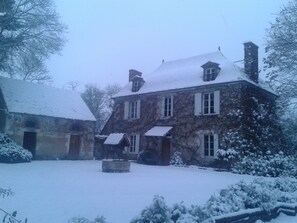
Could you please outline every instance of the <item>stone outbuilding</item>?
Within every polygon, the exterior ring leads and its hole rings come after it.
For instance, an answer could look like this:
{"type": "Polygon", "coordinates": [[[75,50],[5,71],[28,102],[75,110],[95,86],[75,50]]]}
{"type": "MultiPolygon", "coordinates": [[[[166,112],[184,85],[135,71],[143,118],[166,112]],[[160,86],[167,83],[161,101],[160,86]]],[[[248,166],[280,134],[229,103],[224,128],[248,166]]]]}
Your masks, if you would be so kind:
{"type": "Polygon", "coordinates": [[[4,77],[0,77],[0,132],[5,133],[17,143],[32,152],[34,159],[42,160],[45,159],[91,159],[93,156],[95,118],[85,103],[77,92],[52,87],[4,77]]]}

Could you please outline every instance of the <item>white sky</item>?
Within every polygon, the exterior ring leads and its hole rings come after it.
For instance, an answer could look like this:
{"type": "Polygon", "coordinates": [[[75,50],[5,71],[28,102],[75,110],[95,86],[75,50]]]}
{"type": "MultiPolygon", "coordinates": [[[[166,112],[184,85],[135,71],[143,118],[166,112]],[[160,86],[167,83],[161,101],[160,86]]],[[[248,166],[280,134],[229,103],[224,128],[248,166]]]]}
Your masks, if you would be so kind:
{"type": "Polygon", "coordinates": [[[282,5],[286,4],[289,0],[148,0],[87,0],[83,1],[65,0],[55,0],[58,13],[61,15],[61,20],[68,25],[67,42],[61,55],[53,55],[48,63],[50,73],[54,78],[54,86],[65,87],[69,81],[78,81],[82,87],[89,83],[94,83],[103,88],[108,84],[117,83],[124,86],[128,81],[128,69],[137,69],[145,74],[154,71],[161,63],[163,58],[166,61],[194,56],[204,53],[216,51],[219,45],[224,55],[232,61],[243,59],[243,42],[252,41],[259,46],[259,57],[261,61],[264,55],[265,29],[269,28],[269,22],[274,21],[276,14],[282,5]]]}

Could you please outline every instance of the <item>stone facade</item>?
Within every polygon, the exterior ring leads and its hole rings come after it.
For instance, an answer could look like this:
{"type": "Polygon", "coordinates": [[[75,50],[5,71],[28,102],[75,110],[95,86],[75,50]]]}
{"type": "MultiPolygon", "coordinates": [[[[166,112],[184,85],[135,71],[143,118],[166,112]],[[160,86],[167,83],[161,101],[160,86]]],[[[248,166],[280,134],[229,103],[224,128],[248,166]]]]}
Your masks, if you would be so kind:
{"type": "MultiPolygon", "coordinates": [[[[250,115],[252,103],[250,101],[253,97],[262,102],[268,103],[273,109],[275,95],[247,81],[238,81],[229,83],[198,86],[198,87],[160,92],[145,94],[133,95],[115,98],[114,110],[112,115],[102,132],[104,134],[117,133],[115,132],[127,133],[128,135],[135,134],[139,134],[139,151],[146,149],[156,149],[159,154],[161,164],[168,164],[168,158],[162,156],[170,156],[176,151],[182,152],[183,156],[187,162],[191,162],[195,161],[208,163],[216,158],[215,151],[213,156],[205,156],[204,147],[205,141],[204,134],[210,134],[214,135],[215,150],[219,149],[222,144],[222,137],[229,129],[236,128],[241,124],[238,120],[234,120],[228,115],[230,112],[239,110],[243,111],[245,117],[250,115]],[[199,115],[195,114],[195,95],[199,93],[203,94],[217,91],[220,95],[219,104],[220,113],[216,114],[205,114],[199,115]],[[140,101],[140,117],[134,119],[124,118],[125,108],[126,101],[140,101]],[[172,130],[164,137],[151,137],[145,136],[145,133],[155,126],[173,126],[172,130]],[[162,117],[162,101],[165,96],[169,96],[173,99],[172,116],[166,117],[162,117]],[[170,148],[166,155],[163,147],[167,140],[170,148]]],[[[130,158],[136,158],[135,154],[130,153],[130,158]]],[[[243,117],[242,121],[247,120],[243,117]]]]}
{"type": "Polygon", "coordinates": [[[14,113],[8,113],[5,118],[1,115],[0,119],[4,119],[6,120],[4,132],[10,136],[17,144],[22,145],[26,148],[31,151],[35,159],[41,160],[48,159],[91,159],[93,156],[94,132],[93,133],[94,126],[94,122],[90,121],[79,121],[60,118],[49,117],[14,113]]]}
{"type": "MultiPolygon", "coordinates": [[[[233,63],[227,60],[221,52],[210,53],[179,60],[164,62],[154,72],[142,79],[144,83],[138,91],[133,91],[133,85],[136,80],[132,79],[114,99],[114,112],[101,133],[106,135],[113,133],[126,133],[130,136],[131,146],[129,150],[131,158],[136,158],[137,153],[142,150],[154,150],[159,155],[159,164],[169,164],[170,157],[177,151],[181,153],[185,161],[189,163],[197,162],[206,164],[214,161],[217,157],[217,151],[228,146],[224,136],[228,135],[232,132],[239,132],[240,137],[244,142],[255,138],[252,133],[255,128],[253,119],[256,112],[264,103],[269,115],[274,113],[276,95],[258,84],[258,46],[251,42],[245,42],[244,47],[244,69],[240,69],[233,63]],[[253,128],[250,132],[246,130],[253,128]],[[164,129],[169,130],[164,133],[164,129]]],[[[263,125],[271,125],[268,121],[263,125]]]]}

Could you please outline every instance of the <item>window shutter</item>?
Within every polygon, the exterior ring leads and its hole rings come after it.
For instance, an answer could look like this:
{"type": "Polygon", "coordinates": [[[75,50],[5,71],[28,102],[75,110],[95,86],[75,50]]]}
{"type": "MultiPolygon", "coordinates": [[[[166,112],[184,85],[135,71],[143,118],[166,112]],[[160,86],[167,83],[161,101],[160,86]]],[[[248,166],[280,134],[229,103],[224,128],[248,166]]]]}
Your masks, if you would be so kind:
{"type": "Polygon", "coordinates": [[[218,134],[214,134],[214,157],[217,157],[217,152],[219,148],[219,145],[218,134]]]}
{"type": "Polygon", "coordinates": [[[140,116],[140,100],[137,100],[137,117],[139,120],[140,116]]]}
{"type": "Polygon", "coordinates": [[[165,111],[165,97],[162,97],[161,104],[161,117],[162,117],[166,116],[164,115],[165,111]]]}
{"type": "Polygon", "coordinates": [[[128,119],[129,115],[129,101],[126,101],[124,104],[124,119],[128,119]]]}
{"type": "Polygon", "coordinates": [[[220,114],[220,91],[215,91],[214,94],[214,108],[215,114],[220,114]]]}
{"type": "Polygon", "coordinates": [[[170,106],[171,112],[171,116],[173,116],[173,106],[174,100],[173,102],[174,97],[172,95],[171,98],[171,108],[170,106]]]}
{"type": "Polygon", "coordinates": [[[136,142],[135,149],[135,153],[138,153],[139,151],[140,139],[140,135],[138,134],[136,134],[136,142]]]}
{"type": "Polygon", "coordinates": [[[196,116],[201,115],[202,115],[202,94],[200,93],[196,93],[195,96],[194,109],[194,113],[196,116]]]}

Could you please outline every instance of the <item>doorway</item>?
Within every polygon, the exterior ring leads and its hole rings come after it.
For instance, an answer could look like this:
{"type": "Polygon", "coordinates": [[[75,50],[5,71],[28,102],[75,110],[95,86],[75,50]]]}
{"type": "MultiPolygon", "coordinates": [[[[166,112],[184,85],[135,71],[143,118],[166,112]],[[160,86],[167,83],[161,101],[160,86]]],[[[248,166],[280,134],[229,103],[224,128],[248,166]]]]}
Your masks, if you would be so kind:
{"type": "Polygon", "coordinates": [[[69,149],[68,158],[72,160],[78,160],[79,158],[80,149],[81,145],[81,136],[79,135],[70,135],[70,140],[69,149]]]}
{"type": "Polygon", "coordinates": [[[36,149],[37,137],[37,133],[35,132],[24,132],[23,141],[23,147],[31,152],[33,156],[33,159],[37,158],[36,157],[36,149]]]}
{"type": "Polygon", "coordinates": [[[170,140],[169,138],[162,138],[162,143],[161,160],[161,165],[169,165],[170,163],[170,156],[171,154],[170,149],[171,145],[170,140]]]}

